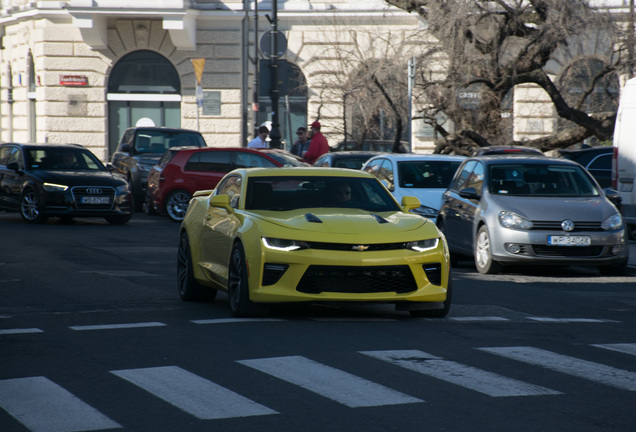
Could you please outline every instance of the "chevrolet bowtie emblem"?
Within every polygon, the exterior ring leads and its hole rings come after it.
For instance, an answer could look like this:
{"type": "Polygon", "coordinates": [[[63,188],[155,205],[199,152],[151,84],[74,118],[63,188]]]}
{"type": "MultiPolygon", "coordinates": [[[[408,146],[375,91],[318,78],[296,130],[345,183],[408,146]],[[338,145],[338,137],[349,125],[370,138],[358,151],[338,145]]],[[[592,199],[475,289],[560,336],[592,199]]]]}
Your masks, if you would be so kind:
{"type": "Polygon", "coordinates": [[[366,245],[354,245],[356,246],[352,246],[352,250],[359,251],[364,251],[370,248],[366,245]]]}

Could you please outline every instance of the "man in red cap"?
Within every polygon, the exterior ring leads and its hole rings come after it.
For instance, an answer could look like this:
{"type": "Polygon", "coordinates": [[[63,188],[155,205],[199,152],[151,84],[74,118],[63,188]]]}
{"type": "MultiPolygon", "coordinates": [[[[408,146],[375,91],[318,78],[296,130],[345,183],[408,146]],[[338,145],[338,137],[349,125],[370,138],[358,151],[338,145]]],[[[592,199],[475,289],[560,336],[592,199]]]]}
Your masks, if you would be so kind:
{"type": "Polygon", "coordinates": [[[329,146],[327,141],[323,134],[320,131],[321,126],[318,121],[314,121],[310,126],[310,134],[309,132],[310,143],[308,151],[304,153],[303,157],[308,163],[312,164],[322,155],[329,152],[329,146]]]}

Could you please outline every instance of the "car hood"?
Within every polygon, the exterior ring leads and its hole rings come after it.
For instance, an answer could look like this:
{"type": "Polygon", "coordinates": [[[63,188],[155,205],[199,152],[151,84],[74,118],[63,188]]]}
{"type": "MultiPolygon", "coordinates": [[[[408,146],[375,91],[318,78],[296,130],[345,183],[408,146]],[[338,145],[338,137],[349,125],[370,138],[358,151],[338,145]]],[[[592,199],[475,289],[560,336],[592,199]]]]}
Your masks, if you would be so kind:
{"type": "Polygon", "coordinates": [[[34,174],[43,182],[46,182],[65,185],[72,187],[75,186],[109,186],[116,187],[126,183],[123,179],[116,177],[111,173],[107,171],[41,171],[34,174]]]}
{"type": "Polygon", "coordinates": [[[530,220],[562,220],[569,219],[574,220],[597,221],[602,221],[617,212],[616,208],[603,196],[595,197],[553,197],[521,196],[491,196],[492,202],[499,211],[502,210],[512,211],[530,220]]]}
{"type": "Polygon", "coordinates": [[[373,213],[368,211],[356,209],[341,209],[311,208],[288,211],[259,211],[254,213],[261,223],[275,225],[278,229],[283,228],[295,231],[301,231],[315,234],[315,241],[332,241],[336,238],[351,241],[363,241],[369,243],[390,241],[394,242],[412,240],[414,231],[419,229],[426,225],[432,230],[430,236],[436,235],[435,227],[430,221],[417,215],[400,212],[389,212],[373,213]]]}

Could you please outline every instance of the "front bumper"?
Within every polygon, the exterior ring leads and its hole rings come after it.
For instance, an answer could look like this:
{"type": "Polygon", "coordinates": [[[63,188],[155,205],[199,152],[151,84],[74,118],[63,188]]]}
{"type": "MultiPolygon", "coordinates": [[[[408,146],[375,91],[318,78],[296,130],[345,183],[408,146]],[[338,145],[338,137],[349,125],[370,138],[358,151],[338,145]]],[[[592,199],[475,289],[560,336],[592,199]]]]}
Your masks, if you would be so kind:
{"type": "Polygon", "coordinates": [[[129,214],[133,212],[132,203],[132,198],[130,192],[121,192],[112,187],[98,186],[100,187],[74,187],[62,192],[60,191],[42,191],[41,199],[44,204],[43,213],[49,216],[96,217],[100,217],[129,214]],[[91,194],[87,193],[89,189],[94,190],[98,189],[103,193],[97,194],[91,194]]]}
{"type": "Polygon", "coordinates": [[[583,231],[567,234],[561,231],[539,230],[522,231],[498,227],[496,232],[490,231],[492,256],[495,261],[506,263],[519,263],[549,265],[609,265],[624,262],[628,256],[627,238],[624,230],[608,231],[583,231]],[[591,246],[552,246],[548,244],[548,236],[567,236],[590,236],[591,246]],[[510,251],[520,249],[515,254],[510,251]]]}
{"type": "MultiPolygon", "coordinates": [[[[248,252],[246,258],[248,262],[250,295],[251,300],[257,302],[347,301],[380,302],[394,303],[403,302],[445,302],[449,278],[449,259],[445,246],[441,240],[436,248],[423,252],[417,252],[409,250],[373,251],[364,252],[309,249],[290,252],[278,251],[261,246],[252,255],[248,252]]],[[[246,251],[256,249],[246,247],[246,251]]]]}

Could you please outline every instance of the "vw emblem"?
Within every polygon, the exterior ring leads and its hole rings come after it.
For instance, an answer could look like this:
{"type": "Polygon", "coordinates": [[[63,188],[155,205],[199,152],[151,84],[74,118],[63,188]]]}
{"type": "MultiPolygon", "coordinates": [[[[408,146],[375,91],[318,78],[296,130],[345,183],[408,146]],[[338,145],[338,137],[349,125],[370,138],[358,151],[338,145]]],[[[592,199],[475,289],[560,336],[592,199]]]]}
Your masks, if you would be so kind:
{"type": "Polygon", "coordinates": [[[564,220],[561,224],[561,226],[563,230],[568,232],[573,231],[575,227],[574,223],[570,220],[564,220]]]}
{"type": "Polygon", "coordinates": [[[352,250],[359,251],[364,251],[368,249],[369,247],[370,246],[362,245],[354,245],[356,246],[352,246],[352,250]]]}
{"type": "Polygon", "coordinates": [[[89,194],[94,195],[101,195],[103,192],[101,188],[87,188],[86,192],[89,194]]]}

